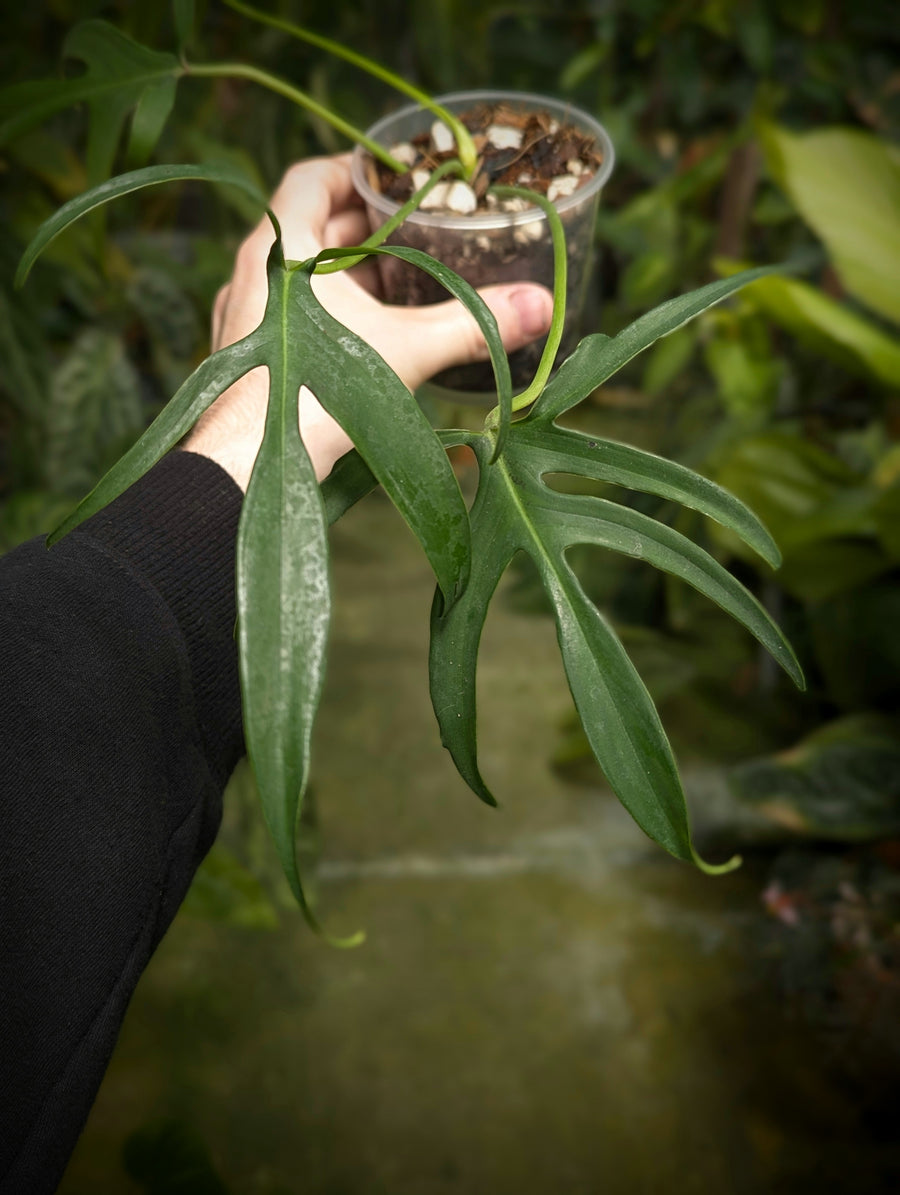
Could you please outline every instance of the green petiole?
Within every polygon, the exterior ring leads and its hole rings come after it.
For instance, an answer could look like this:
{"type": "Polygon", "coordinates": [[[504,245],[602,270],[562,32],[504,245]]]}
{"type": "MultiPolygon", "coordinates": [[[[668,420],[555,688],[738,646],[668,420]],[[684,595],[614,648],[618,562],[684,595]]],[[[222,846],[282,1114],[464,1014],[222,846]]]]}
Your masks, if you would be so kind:
{"type": "MultiPolygon", "coordinates": [[[[227,6],[244,15],[275,27],[348,62],[415,100],[423,107],[432,112],[450,128],[457,144],[458,154],[465,178],[471,179],[477,169],[477,151],[469,131],[458,118],[432,99],[428,94],[388,69],[360,54],[326,37],[311,32],[285,19],[268,14],[238,0],[225,0],[227,6]]],[[[392,167],[402,173],[407,168],[396,163],[392,167]]],[[[336,118],[322,111],[321,114],[334,123],[336,118]]],[[[369,144],[360,137],[360,142],[370,148],[369,144]]]]}
{"type": "Polygon", "coordinates": [[[195,64],[184,62],[185,74],[201,77],[235,77],[248,79],[284,96],[327,122],[350,140],[359,143],[371,154],[397,173],[406,173],[407,167],[391,156],[383,147],[301,90],[272,74],[247,64],[234,63],[195,64]]]}
{"type": "MultiPolygon", "coordinates": [[[[458,160],[452,159],[443,163],[434,171],[426,184],[412,195],[400,209],[358,247],[362,250],[379,247],[403,221],[418,208],[424,199],[442,177],[458,171],[460,164],[458,160]]],[[[328,274],[352,267],[362,262],[365,257],[364,253],[356,257],[349,257],[318,264],[315,268],[315,274],[328,274]]]]}
{"type": "MultiPolygon", "coordinates": [[[[528,189],[509,186],[493,186],[490,191],[500,197],[522,197],[542,208],[547,218],[551,234],[554,259],[553,314],[546,342],[535,376],[526,390],[513,398],[512,408],[513,412],[524,409],[536,400],[543,390],[550,375],[561,341],[565,319],[567,288],[567,255],[563,225],[555,206],[546,197],[528,189]]],[[[496,410],[487,417],[491,420],[496,410]]]]}

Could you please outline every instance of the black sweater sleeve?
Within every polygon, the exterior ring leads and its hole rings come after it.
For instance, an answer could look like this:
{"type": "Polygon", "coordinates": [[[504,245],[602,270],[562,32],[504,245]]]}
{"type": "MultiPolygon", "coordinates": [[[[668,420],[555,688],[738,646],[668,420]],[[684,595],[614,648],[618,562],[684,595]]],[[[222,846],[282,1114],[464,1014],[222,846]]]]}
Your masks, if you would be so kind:
{"type": "Polygon", "coordinates": [[[228,475],[206,458],[180,451],[166,458],[116,502],[50,549],[35,539],[0,560],[0,1087],[0,1194],[38,1195],[55,1190],[97,1091],[137,980],[172,919],[219,827],[223,786],[243,749],[234,629],[234,554],[241,494],[228,475]]]}

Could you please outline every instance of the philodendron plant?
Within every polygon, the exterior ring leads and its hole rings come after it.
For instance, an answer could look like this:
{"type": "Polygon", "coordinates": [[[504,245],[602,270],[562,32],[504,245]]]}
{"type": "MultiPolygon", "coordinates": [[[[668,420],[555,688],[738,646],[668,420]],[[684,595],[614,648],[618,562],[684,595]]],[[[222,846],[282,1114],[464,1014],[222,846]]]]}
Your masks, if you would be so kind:
{"type": "MultiPolygon", "coordinates": [[[[566,257],[563,226],[547,199],[523,192],[546,211],[555,249],[554,319],[534,381],[523,393],[513,395],[508,364],[492,314],[471,286],[427,254],[382,242],[438,179],[434,175],[389,225],[360,247],[327,250],[304,262],[285,261],[278,222],[270,211],[275,237],[268,263],[268,302],[261,324],[246,338],[213,354],[188,378],[152,425],[50,537],[50,545],[129,487],[178,442],[223,391],[251,369],[265,365],[271,378],[264,438],[242,507],[237,550],[238,637],[246,742],[267,820],[293,891],[312,925],[295,851],[295,829],[308,774],[311,735],[322,688],[329,620],[328,526],[377,484],[381,485],[419,540],[435,573],[437,587],[431,612],[430,687],[442,739],[467,784],[488,804],[496,803],[478,768],[474,679],[480,636],[492,595],[511,558],[522,550],[534,560],[552,605],[566,674],[586,734],[611,786],[640,826],[670,853],[709,872],[727,871],[738,863],[706,864],[694,849],[678,767],[652,701],[611,626],[586,595],[565,556],[575,543],[595,544],[642,559],[692,584],[743,624],[801,687],[803,675],[788,642],[758,601],[706,551],[671,527],[612,499],[562,493],[545,484],[547,475],[566,473],[681,502],[731,529],[774,568],[779,564],[779,549],[755,515],[727,491],[685,467],[633,447],[560,427],[556,420],[594,392],[637,354],[773,267],[755,268],[667,301],[614,336],[589,334],[551,377],[564,317],[566,257]],[[313,274],[348,267],[370,254],[392,254],[430,273],[466,306],[482,328],[494,368],[498,400],[479,431],[432,428],[411,393],[374,350],[320,307],[311,284],[313,274]],[[306,384],[356,445],[320,487],[299,435],[296,398],[306,384]],[[467,510],[445,449],[468,444],[478,460],[479,478],[473,505],[467,510]]],[[[123,61],[95,53],[83,78],[54,85],[71,89],[52,99],[50,84],[35,85],[37,119],[74,98],[92,104],[94,146],[113,147],[125,115],[135,105],[131,138],[161,129],[175,78],[125,77],[123,61]]],[[[110,179],[68,203],[41,227],[23,256],[16,280],[22,284],[39,253],[74,220],[121,194],[173,180],[202,179],[254,189],[226,166],[150,166],[110,179]]],[[[89,21],[90,31],[71,43],[113,46],[127,40],[109,26],[89,21]]],[[[180,30],[187,30],[190,5],[176,2],[180,30]]],[[[394,77],[353,55],[353,60],[396,84],[394,77]]],[[[463,138],[459,170],[471,169],[463,138]]],[[[129,55],[150,54],[129,42],[129,55]]],[[[29,123],[19,110],[16,128],[29,123]]]]}

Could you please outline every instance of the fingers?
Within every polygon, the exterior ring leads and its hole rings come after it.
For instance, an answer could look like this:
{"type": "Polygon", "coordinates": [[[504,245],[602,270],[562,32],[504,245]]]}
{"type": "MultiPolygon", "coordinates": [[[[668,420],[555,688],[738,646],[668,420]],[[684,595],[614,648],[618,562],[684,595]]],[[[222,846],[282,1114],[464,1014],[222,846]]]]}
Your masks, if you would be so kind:
{"type": "Polygon", "coordinates": [[[370,235],[369,223],[366,213],[361,209],[347,209],[330,217],[325,226],[322,237],[323,247],[340,247],[358,245],[370,235]]]}
{"type": "MultiPolygon", "coordinates": [[[[289,167],[272,199],[271,205],[282,226],[285,257],[299,261],[312,256],[328,242],[326,231],[330,222],[349,209],[361,210],[361,201],[354,190],[351,176],[349,155],[305,160],[289,167]]],[[[339,240],[339,244],[353,243],[339,240]]]]}
{"type": "MultiPolygon", "coordinates": [[[[487,359],[489,354],[479,326],[472,315],[456,300],[417,308],[382,307],[382,319],[391,324],[389,351],[376,345],[402,379],[413,389],[434,374],[444,369],[487,359]]],[[[479,292],[495,317],[505,350],[512,352],[548,332],[552,316],[552,297],[545,288],[532,283],[517,283],[484,288],[479,292]]]]}

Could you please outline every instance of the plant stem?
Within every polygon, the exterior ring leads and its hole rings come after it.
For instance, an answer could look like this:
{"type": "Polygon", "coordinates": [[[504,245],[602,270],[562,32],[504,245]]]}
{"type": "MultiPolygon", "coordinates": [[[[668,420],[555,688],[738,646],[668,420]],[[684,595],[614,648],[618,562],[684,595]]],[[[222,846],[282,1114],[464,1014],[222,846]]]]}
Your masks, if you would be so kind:
{"type": "Polygon", "coordinates": [[[468,129],[458,118],[432,99],[428,94],[390,70],[339,43],[321,35],[313,33],[287,20],[258,10],[238,0],[225,0],[227,6],[240,13],[277,28],[347,61],[415,100],[423,107],[432,112],[448,126],[453,133],[465,177],[470,180],[477,168],[477,151],[468,129]]]}
{"type": "Polygon", "coordinates": [[[526,390],[513,398],[512,408],[514,412],[524,409],[538,398],[547,382],[561,341],[565,319],[567,286],[567,255],[564,230],[557,209],[546,197],[528,189],[509,186],[493,186],[490,191],[500,197],[522,197],[542,208],[546,215],[551,234],[554,260],[553,314],[546,342],[535,376],[526,390]]]}
{"type": "Polygon", "coordinates": [[[235,77],[248,79],[282,95],[326,121],[349,139],[362,145],[375,157],[399,174],[406,173],[408,168],[390,155],[384,148],[302,91],[283,80],[249,64],[230,63],[197,64],[184,62],[185,74],[200,77],[235,77]]]}
{"type": "MultiPolygon", "coordinates": [[[[419,207],[424,199],[442,177],[459,170],[460,164],[457,159],[449,159],[436,168],[425,185],[413,194],[403,206],[358,247],[362,251],[380,246],[403,221],[419,207]]],[[[359,256],[342,258],[317,264],[315,268],[315,274],[328,274],[352,267],[362,262],[365,257],[365,252],[361,252],[359,256]]]]}

